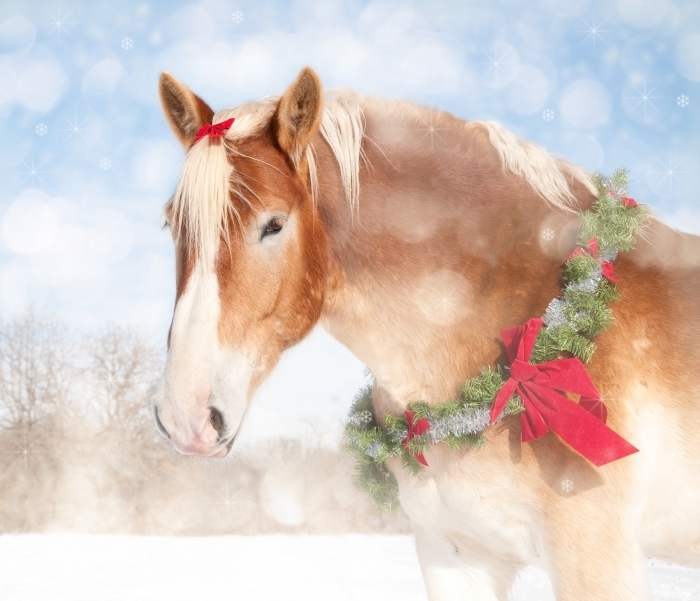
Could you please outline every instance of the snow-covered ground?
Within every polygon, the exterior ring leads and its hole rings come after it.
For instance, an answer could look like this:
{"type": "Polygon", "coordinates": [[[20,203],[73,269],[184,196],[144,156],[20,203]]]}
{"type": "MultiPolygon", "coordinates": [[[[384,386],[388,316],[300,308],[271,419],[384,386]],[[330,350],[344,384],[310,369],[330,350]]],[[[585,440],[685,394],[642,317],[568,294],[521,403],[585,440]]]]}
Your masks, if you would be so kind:
{"type": "MultiPolygon", "coordinates": [[[[0,595],[4,601],[185,601],[222,598],[240,601],[348,600],[425,601],[426,597],[411,537],[378,535],[314,536],[235,536],[200,538],[181,538],[62,534],[0,535],[0,595]]],[[[651,560],[648,565],[654,601],[669,600],[693,601],[700,599],[700,572],[651,560]]],[[[530,568],[521,573],[511,597],[512,601],[552,601],[553,597],[547,577],[543,572],[530,568]]]]}

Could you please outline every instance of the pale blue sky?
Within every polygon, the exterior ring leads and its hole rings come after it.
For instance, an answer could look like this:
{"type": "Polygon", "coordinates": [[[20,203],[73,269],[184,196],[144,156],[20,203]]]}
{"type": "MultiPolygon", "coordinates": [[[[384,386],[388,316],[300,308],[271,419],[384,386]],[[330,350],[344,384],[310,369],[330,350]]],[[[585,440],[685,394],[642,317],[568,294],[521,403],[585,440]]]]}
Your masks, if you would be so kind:
{"type": "MultiPolygon", "coordinates": [[[[167,330],[173,303],[173,263],[170,235],[161,229],[160,209],[174,187],[182,154],[166,125],[157,102],[156,83],[160,70],[169,69],[216,109],[284,89],[303,65],[313,66],[328,87],[349,86],[365,92],[432,104],[468,119],[497,119],[518,133],[592,170],[626,166],[632,171],[632,193],[678,227],[700,233],[700,198],[697,193],[700,168],[700,3],[692,0],[587,0],[371,2],[326,0],[289,2],[242,1],[164,2],[119,1],[57,2],[1,0],[0,5],[0,183],[0,310],[4,316],[31,303],[41,311],[52,311],[77,327],[91,328],[108,321],[140,324],[162,338],[167,330]]],[[[330,357],[331,375],[315,386],[313,396],[322,399],[345,397],[360,380],[359,366],[319,334],[290,358],[277,379],[288,384],[297,367],[330,357]]]]}

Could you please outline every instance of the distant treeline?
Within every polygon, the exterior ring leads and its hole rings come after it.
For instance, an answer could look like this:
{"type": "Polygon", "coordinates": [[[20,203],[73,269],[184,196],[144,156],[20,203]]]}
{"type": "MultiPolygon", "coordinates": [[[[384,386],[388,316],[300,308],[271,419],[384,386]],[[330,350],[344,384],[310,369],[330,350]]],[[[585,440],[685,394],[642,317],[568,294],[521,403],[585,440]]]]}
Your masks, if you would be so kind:
{"type": "Polygon", "coordinates": [[[111,326],[89,335],[77,336],[54,318],[28,312],[0,322],[0,532],[34,532],[64,530],[107,533],[197,535],[288,533],[407,532],[410,525],[403,514],[380,516],[369,499],[352,488],[352,462],[334,449],[304,445],[298,440],[281,439],[262,445],[256,451],[219,462],[192,459],[179,455],[156,433],[150,413],[150,398],[161,372],[162,354],[158,346],[135,328],[111,326]]]}

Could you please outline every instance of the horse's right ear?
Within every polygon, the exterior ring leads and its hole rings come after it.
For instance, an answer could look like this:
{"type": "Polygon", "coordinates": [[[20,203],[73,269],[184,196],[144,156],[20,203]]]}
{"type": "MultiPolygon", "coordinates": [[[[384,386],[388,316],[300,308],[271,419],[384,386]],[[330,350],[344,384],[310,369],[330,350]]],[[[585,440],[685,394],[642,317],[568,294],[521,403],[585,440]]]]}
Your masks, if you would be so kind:
{"type": "Polygon", "coordinates": [[[185,148],[190,148],[194,142],[198,130],[204,125],[212,122],[214,112],[204,101],[193,93],[190,89],[168,72],[162,72],[159,79],[159,96],[166,119],[173,131],[185,148]]]}

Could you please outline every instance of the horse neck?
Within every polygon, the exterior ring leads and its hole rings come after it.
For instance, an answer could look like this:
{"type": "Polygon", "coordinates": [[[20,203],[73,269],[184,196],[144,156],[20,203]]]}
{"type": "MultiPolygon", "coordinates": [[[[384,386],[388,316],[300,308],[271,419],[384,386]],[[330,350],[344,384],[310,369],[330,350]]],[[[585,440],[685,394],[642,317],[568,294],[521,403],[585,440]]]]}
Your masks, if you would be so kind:
{"type": "Polygon", "coordinates": [[[336,161],[326,144],[316,144],[319,179],[319,210],[329,238],[331,266],[322,320],[324,327],[370,368],[380,386],[391,394],[386,411],[398,411],[405,403],[420,399],[433,403],[451,397],[461,382],[502,358],[499,330],[541,315],[549,302],[559,294],[563,259],[572,248],[577,226],[571,217],[552,210],[522,179],[505,171],[485,132],[449,115],[440,116],[437,129],[432,135],[394,117],[392,122],[366,111],[366,134],[363,149],[367,160],[361,164],[359,209],[353,216],[344,197],[336,161]]]}

